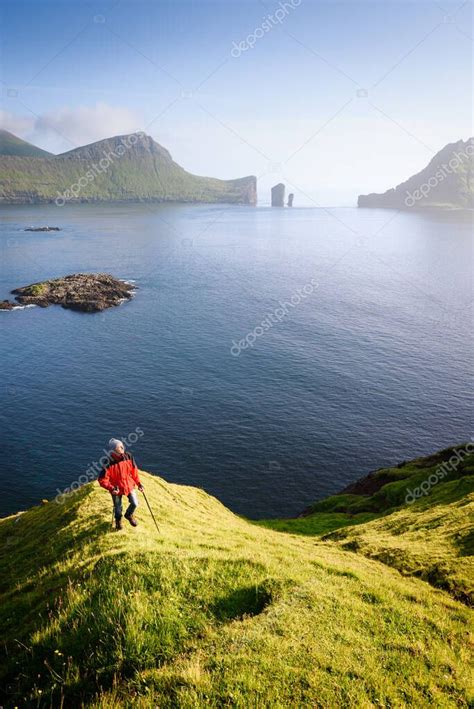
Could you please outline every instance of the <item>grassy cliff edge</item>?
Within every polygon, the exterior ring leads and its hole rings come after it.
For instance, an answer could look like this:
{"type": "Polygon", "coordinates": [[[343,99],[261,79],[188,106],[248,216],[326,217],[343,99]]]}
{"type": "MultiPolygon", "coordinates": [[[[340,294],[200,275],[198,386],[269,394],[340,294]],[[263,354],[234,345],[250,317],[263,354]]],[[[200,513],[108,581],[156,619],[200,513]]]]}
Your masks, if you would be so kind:
{"type": "Polygon", "coordinates": [[[435,586],[446,590],[459,600],[472,605],[474,600],[474,461],[473,444],[465,443],[393,467],[377,470],[349,486],[341,493],[314,504],[299,518],[283,520],[263,520],[257,523],[276,530],[298,534],[320,536],[322,540],[335,542],[341,547],[381,561],[399,570],[402,574],[417,576],[435,586]]]}
{"type": "MultiPolygon", "coordinates": [[[[110,496],[95,483],[88,484],[59,504],[53,501],[0,520],[2,658],[0,664],[3,706],[180,707],[344,707],[407,706],[468,707],[473,697],[469,667],[469,626],[472,610],[448,593],[417,578],[405,577],[385,563],[345,546],[347,539],[328,539],[312,534],[284,534],[239,518],[202,490],[171,484],[143,472],[147,495],[159,519],[160,535],[143,504],[139,511],[140,527],[111,532],[110,496]]],[[[356,533],[389,519],[395,511],[368,523],[338,530],[356,533]]],[[[472,504],[469,491],[458,493],[456,503],[472,504]]]]}

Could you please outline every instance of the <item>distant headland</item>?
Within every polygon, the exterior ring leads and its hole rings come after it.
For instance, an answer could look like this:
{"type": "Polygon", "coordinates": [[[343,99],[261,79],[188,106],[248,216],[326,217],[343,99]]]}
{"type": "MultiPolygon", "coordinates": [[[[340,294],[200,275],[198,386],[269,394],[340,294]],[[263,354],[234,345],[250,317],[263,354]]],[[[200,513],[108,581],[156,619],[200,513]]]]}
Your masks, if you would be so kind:
{"type": "Polygon", "coordinates": [[[174,162],[169,152],[149,136],[140,132],[108,138],[58,155],[48,153],[4,130],[0,130],[0,204],[55,203],[59,208],[67,203],[98,202],[175,202],[226,203],[255,205],[257,200],[257,181],[255,176],[226,180],[193,175],[174,162]]]}
{"type": "Polygon", "coordinates": [[[426,167],[421,171],[396,187],[390,189],[383,193],[374,193],[358,196],[358,207],[375,207],[405,209],[428,207],[461,208],[474,208],[474,167],[473,163],[474,147],[474,137],[465,141],[461,140],[447,145],[435,155],[426,167]]]}

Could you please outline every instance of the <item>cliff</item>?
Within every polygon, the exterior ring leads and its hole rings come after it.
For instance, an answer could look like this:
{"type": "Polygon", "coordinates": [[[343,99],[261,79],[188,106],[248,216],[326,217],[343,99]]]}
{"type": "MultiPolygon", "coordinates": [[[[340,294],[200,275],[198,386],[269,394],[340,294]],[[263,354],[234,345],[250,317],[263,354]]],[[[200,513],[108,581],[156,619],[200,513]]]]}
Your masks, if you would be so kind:
{"type": "Polygon", "coordinates": [[[461,140],[447,145],[435,155],[426,167],[418,173],[396,187],[390,189],[383,193],[374,193],[358,196],[358,207],[375,207],[405,209],[429,207],[460,208],[474,208],[474,178],[473,169],[474,139],[470,138],[466,141],[461,140]]]}
{"type": "MultiPolygon", "coordinates": [[[[401,575],[384,559],[371,559],[346,538],[323,539],[320,535],[280,533],[238,517],[200,489],[170,484],[157,477],[141,472],[146,494],[161,527],[158,533],[140,494],[139,527],[112,532],[110,496],[94,482],[22,513],[0,520],[0,619],[2,631],[0,650],[0,691],[4,706],[164,707],[274,707],[421,706],[468,707],[471,699],[467,641],[471,610],[448,594],[419,579],[401,575]]],[[[398,536],[406,529],[418,537],[410,542],[422,550],[433,538],[442,551],[443,516],[449,512],[448,530],[460,560],[470,554],[462,525],[456,542],[452,510],[463,505],[466,517],[471,503],[468,488],[449,503],[447,486],[454,481],[443,483],[446,497],[414,501],[411,520],[396,520],[398,536]]],[[[350,528],[360,534],[370,529],[371,522],[350,528]]],[[[386,525],[396,512],[380,517],[377,523],[386,525]]]]}
{"type": "Polygon", "coordinates": [[[254,205],[257,199],[256,178],[252,176],[231,180],[222,180],[194,175],[186,171],[173,161],[169,152],[144,133],[136,133],[107,139],[55,156],[25,157],[23,153],[0,155],[0,203],[13,204],[54,202],[59,206],[72,202],[121,201],[235,203],[254,205]]]}

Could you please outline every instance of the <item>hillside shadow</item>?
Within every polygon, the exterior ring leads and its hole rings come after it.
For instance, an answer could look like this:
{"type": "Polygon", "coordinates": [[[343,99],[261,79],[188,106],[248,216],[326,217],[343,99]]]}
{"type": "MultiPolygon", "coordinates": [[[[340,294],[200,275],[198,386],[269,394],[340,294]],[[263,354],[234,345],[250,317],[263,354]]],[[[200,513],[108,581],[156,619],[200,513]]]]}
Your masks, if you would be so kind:
{"type": "Polygon", "coordinates": [[[218,621],[225,622],[241,619],[248,616],[254,616],[260,614],[273,601],[273,595],[267,581],[260,584],[241,587],[231,591],[218,599],[209,608],[218,621]]]}

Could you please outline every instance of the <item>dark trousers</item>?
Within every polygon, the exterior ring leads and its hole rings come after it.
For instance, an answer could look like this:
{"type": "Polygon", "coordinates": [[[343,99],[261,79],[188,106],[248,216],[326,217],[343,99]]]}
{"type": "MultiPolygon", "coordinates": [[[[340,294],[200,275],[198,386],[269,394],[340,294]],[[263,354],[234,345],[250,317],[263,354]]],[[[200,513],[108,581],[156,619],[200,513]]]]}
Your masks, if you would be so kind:
{"type": "MultiPolygon", "coordinates": [[[[134,490],[126,496],[128,497],[129,505],[124,516],[128,517],[132,515],[135,511],[138,506],[138,499],[134,490]]],[[[117,520],[121,519],[122,515],[122,495],[112,495],[113,500],[115,519],[117,520]]]]}

